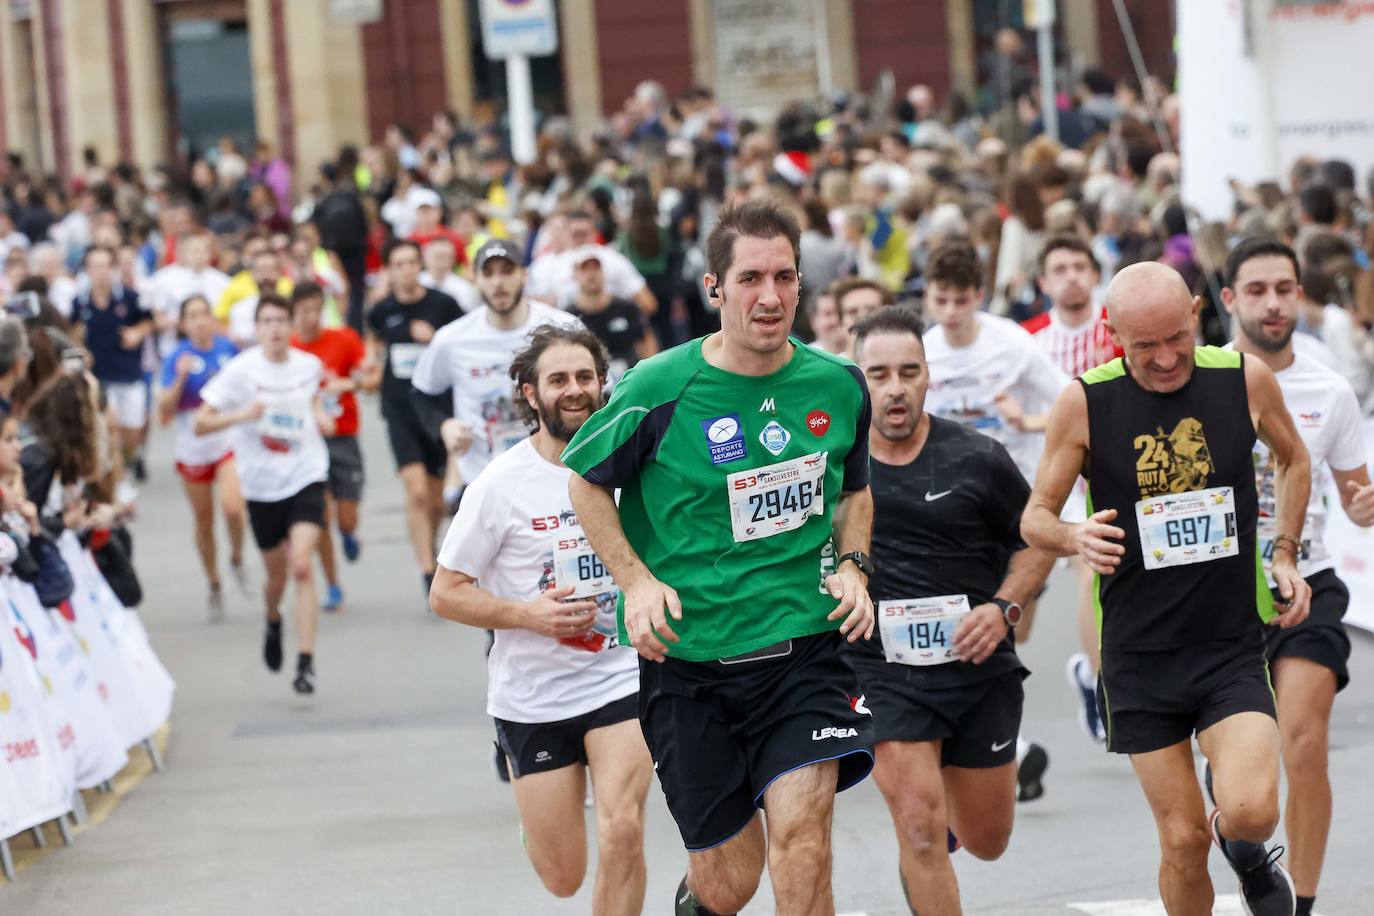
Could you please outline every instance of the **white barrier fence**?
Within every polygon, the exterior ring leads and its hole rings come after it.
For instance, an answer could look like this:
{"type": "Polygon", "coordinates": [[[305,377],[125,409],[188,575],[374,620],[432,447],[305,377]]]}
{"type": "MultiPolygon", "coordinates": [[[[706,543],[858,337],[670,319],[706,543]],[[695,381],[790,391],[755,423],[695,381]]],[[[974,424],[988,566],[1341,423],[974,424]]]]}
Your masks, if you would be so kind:
{"type": "Polygon", "coordinates": [[[79,791],[103,786],[126,765],[128,749],[143,743],[160,768],[151,737],[169,717],[175,684],[154,653],[136,611],[124,607],[101,575],[91,555],[69,531],[58,543],[76,586],[70,599],[57,608],[45,609],[31,586],[11,576],[0,577],[0,865],[9,879],[14,879],[6,839],[56,819],[64,839],[67,835],[66,816],[82,816],[79,791]]]}

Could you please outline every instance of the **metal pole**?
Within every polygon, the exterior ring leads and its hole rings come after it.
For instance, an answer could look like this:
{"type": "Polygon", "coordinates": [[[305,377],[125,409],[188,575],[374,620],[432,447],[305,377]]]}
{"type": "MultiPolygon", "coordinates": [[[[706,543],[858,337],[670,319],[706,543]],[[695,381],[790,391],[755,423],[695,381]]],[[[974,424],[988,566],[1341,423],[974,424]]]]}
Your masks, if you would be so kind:
{"type": "Polygon", "coordinates": [[[536,152],[534,120],[534,109],[529,61],[528,57],[523,55],[513,55],[506,58],[507,96],[513,159],[520,164],[527,164],[534,161],[536,152]]]}
{"type": "Polygon", "coordinates": [[[1046,21],[1049,17],[1042,16],[1037,32],[1037,52],[1039,60],[1040,94],[1042,121],[1044,133],[1054,140],[1059,141],[1053,38],[1053,21],[1046,21]]]}
{"type": "Polygon", "coordinates": [[[1172,152],[1173,146],[1160,112],[1160,101],[1156,96],[1145,65],[1135,30],[1122,0],[1114,0],[1114,7],[1138,80],[1141,85],[1143,96],[1162,150],[1172,152]]]}

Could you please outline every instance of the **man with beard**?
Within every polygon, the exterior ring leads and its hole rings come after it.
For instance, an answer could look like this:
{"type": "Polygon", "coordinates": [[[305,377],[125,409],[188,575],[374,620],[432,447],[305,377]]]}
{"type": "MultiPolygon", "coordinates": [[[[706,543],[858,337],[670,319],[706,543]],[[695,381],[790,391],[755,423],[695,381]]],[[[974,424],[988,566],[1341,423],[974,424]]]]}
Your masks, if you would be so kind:
{"type": "Polygon", "coordinates": [[[532,435],[494,458],[474,479],[445,538],[430,601],[438,616],[496,632],[489,656],[488,713],[494,717],[499,748],[507,759],[526,852],[548,891],[561,898],[574,895],[584,879],[587,861],[584,803],[588,769],[596,789],[597,865],[592,912],[605,916],[642,912],[646,878],[643,845],[644,807],[653,767],[638,724],[637,655],[632,647],[617,642],[615,614],[617,587],[584,535],[570,501],[568,486],[572,473],[560,459],[569,439],[601,405],[609,360],[602,344],[586,329],[545,325],[534,331],[526,348],[514,355],[509,370],[519,417],[534,428],[532,435]]]}
{"type": "Polygon", "coordinates": [[[390,293],[367,313],[368,338],[376,360],[384,366],[381,387],[381,411],[399,474],[405,488],[407,520],[410,539],[428,591],[433,578],[436,533],[444,513],[442,489],[447,457],[437,438],[425,427],[409,383],[424,350],[435,337],[437,331],[463,315],[460,306],[449,296],[420,284],[420,250],[416,242],[396,241],[385,252],[390,293]]]}
{"type": "MultiPolygon", "coordinates": [[[[1049,239],[1039,252],[1037,282],[1051,302],[1051,308],[1022,324],[1045,354],[1067,378],[1075,378],[1097,366],[1121,355],[1107,328],[1105,310],[1094,306],[1093,293],[1100,279],[1100,266],[1090,247],[1077,237],[1062,236],[1049,239]]],[[[1092,740],[1105,743],[1105,732],[1096,702],[1096,680],[1098,660],[1096,625],[1090,590],[1090,573],[1078,560],[1069,560],[1082,587],[1078,610],[1078,628],[1083,651],[1070,656],[1065,672],[1080,701],[1080,725],[1092,740]]],[[[1082,521],[1086,516],[1085,505],[1086,485],[1080,479],[1065,507],[1065,517],[1071,521],[1082,521]]]]}
{"type": "Polygon", "coordinates": [[[519,413],[507,379],[514,355],[526,345],[529,332],[543,325],[581,326],[574,316],[524,296],[525,270],[519,264],[517,249],[508,241],[493,239],[479,248],[474,258],[475,281],[484,304],[438,332],[417,363],[411,382],[422,395],[437,396],[450,389],[452,393],[451,412],[422,407],[429,432],[439,437],[450,455],[457,456],[458,468],[464,482],[471,482],[492,459],[528,438],[528,427],[519,413]]]}
{"type": "Polygon", "coordinates": [[[872,599],[876,604],[881,639],[846,646],[875,721],[875,779],[887,802],[898,837],[901,883],[912,912],[944,914],[961,912],[958,885],[946,842],[947,830],[976,858],[994,861],[1008,847],[1017,796],[1016,742],[1024,699],[1022,680],[1029,674],[1015,652],[1013,629],[1046,577],[1054,558],[1024,545],[1018,523],[1031,489],[1003,446],[990,438],[924,411],[928,377],[919,316],[908,309],[887,306],[855,325],[855,352],[875,406],[869,441],[874,502],[872,599]]]}
{"type": "MultiPolygon", "coordinates": [[[[1310,356],[1295,350],[1293,336],[1302,295],[1295,252],[1281,242],[1253,239],[1238,244],[1227,260],[1222,302],[1235,319],[1234,349],[1262,361],[1274,371],[1286,405],[1311,456],[1312,483],[1298,557],[1298,569],[1312,590],[1310,616],[1291,629],[1267,628],[1267,654],[1277,702],[1283,761],[1289,786],[1285,817],[1290,869],[1296,889],[1298,916],[1311,913],[1331,819],[1332,799],[1327,770],[1330,716],[1336,693],[1348,684],[1347,663],[1351,647],[1342,622],[1349,600],[1348,590],[1334,572],[1334,561],[1323,542],[1328,472],[1337,484],[1343,509],[1352,522],[1363,527],[1374,525],[1374,491],[1367,468],[1359,405],[1348,381],[1310,356]]],[[[1275,463],[1269,449],[1257,441],[1253,449],[1260,509],[1259,540],[1270,587],[1274,585],[1272,566],[1276,544],[1275,463]]]]}

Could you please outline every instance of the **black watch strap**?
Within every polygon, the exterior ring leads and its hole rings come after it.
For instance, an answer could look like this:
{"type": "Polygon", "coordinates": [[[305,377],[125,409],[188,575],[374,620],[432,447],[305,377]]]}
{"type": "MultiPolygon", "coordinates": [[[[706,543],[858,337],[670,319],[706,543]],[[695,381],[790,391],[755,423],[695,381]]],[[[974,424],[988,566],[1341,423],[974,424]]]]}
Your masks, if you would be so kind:
{"type": "Polygon", "coordinates": [[[858,568],[867,576],[871,578],[874,571],[874,567],[871,560],[867,554],[861,551],[852,551],[839,557],[837,561],[836,568],[846,561],[853,561],[858,568]]]}

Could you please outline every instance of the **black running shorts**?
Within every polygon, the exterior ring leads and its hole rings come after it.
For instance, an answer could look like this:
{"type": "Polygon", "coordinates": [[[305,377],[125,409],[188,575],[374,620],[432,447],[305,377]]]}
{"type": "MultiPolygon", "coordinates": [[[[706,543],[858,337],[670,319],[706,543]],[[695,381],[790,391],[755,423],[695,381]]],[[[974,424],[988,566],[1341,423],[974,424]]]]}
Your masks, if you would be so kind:
{"type": "Polygon", "coordinates": [[[858,674],[867,705],[874,717],[874,744],[885,741],[918,742],[941,741],[941,765],[976,769],[991,768],[1014,762],[1024,702],[1023,680],[1026,669],[1008,671],[985,680],[957,686],[934,688],[919,686],[920,670],[890,662],[879,656],[855,652],[848,655],[858,674]]]}
{"type": "Polygon", "coordinates": [[[1276,718],[1275,700],[1268,673],[1262,634],[1256,629],[1253,636],[1217,641],[1177,649],[1145,652],[1125,652],[1103,649],[1097,694],[1106,729],[1108,751],[1136,755],[1162,749],[1186,740],[1231,715],[1254,710],[1276,718]]]}
{"type": "Polygon", "coordinates": [[[494,719],[498,745],[508,759],[512,778],[517,779],[530,774],[552,771],[579,763],[585,765],[588,761],[585,740],[587,732],[637,718],[638,712],[637,694],[630,694],[585,714],[555,722],[531,724],[494,719]]]}
{"type": "Polygon", "coordinates": [[[265,552],[277,547],[287,539],[292,526],[298,523],[308,523],[323,527],[325,515],[325,485],[322,481],[311,484],[284,500],[269,502],[254,501],[250,500],[246,503],[253,536],[258,548],[265,552]]]}
{"type": "Polygon", "coordinates": [[[1349,591],[1334,570],[1328,569],[1314,574],[1306,579],[1312,590],[1310,614],[1303,622],[1286,630],[1272,625],[1266,628],[1267,645],[1266,654],[1271,664],[1281,657],[1296,657],[1308,659],[1332,670],[1336,676],[1338,692],[1349,683],[1348,661],[1352,646],[1343,622],[1349,602],[1349,591]]]}
{"type": "Polygon", "coordinates": [[[330,437],[326,439],[329,456],[329,465],[327,487],[330,494],[337,500],[360,502],[365,478],[362,455],[357,437],[352,435],[330,437]]]}
{"type": "Polygon", "coordinates": [[[659,664],[640,659],[640,721],[669,807],[688,851],[701,851],[723,843],[745,828],[763,805],[765,790],[778,777],[815,763],[839,759],[838,792],[860,782],[872,768],[872,721],[853,670],[842,654],[838,631],[789,640],[733,659],[695,663],[671,658],[659,664]]]}
{"type": "Polygon", "coordinates": [[[413,409],[406,405],[392,405],[384,415],[388,437],[398,469],[413,464],[423,464],[429,477],[444,478],[447,461],[447,454],[442,442],[438,441],[423,425],[413,409]]]}

